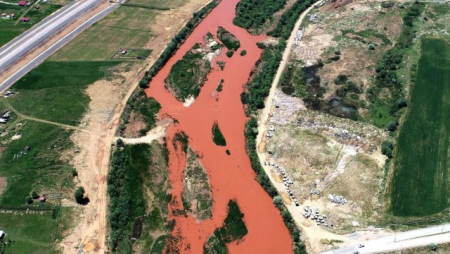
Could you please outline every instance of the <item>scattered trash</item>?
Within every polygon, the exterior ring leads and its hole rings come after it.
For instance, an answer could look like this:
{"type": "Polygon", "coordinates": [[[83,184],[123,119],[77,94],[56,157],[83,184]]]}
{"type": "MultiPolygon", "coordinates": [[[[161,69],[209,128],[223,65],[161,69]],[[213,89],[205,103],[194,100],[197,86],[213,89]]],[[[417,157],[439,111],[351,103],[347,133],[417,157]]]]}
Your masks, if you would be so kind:
{"type": "Polygon", "coordinates": [[[331,202],[334,203],[340,204],[343,205],[347,203],[347,200],[342,196],[335,195],[329,194],[328,196],[331,202]]]}

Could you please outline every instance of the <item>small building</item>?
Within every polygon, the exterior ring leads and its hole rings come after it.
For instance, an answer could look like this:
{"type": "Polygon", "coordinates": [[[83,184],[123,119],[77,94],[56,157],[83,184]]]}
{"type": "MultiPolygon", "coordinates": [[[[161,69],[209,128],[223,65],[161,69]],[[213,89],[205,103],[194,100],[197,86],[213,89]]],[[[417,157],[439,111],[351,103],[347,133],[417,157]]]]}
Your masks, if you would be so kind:
{"type": "Polygon", "coordinates": [[[39,201],[43,203],[44,202],[46,201],[46,198],[44,194],[40,196],[39,201]]]}
{"type": "Polygon", "coordinates": [[[123,48],[122,48],[118,50],[120,51],[119,52],[124,55],[128,53],[127,49],[123,48]]]}
{"type": "Polygon", "coordinates": [[[20,21],[25,22],[29,22],[29,18],[28,17],[24,17],[20,19],[22,20],[20,21]]]}
{"type": "Polygon", "coordinates": [[[28,2],[26,1],[19,1],[18,4],[20,6],[27,6],[28,4],[28,2]]]}
{"type": "Polygon", "coordinates": [[[2,230],[0,230],[0,240],[4,238],[6,235],[4,231],[2,230]]]}
{"type": "Polygon", "coordinates": [[[24,149],[26,151],[28,151],[32,148],[30,146],[26,146],[24,149]]]}
{"type": "Polygon", "coordinates": [[[12,12],[9,16],[12,18],[15,18],[16,15],[13,13],[12,12]]]}
{"type": "Polygon", "coordinates": [[[6,13],[2,13],[1,15],[2,17],[6,17],[7,14],[6,13]]]}

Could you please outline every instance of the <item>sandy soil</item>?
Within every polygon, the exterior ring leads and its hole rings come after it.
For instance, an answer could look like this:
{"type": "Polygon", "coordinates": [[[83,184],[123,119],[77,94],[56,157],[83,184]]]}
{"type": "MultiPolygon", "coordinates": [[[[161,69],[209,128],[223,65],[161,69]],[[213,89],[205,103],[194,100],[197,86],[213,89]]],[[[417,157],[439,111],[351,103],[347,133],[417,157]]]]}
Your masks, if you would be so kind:
{"type": "Polygon", "coordinates": [[[164,12],[157,16],[152,32],[155,36],[147,43],[152,46],[154,54],[142,63],[132,66],[129,72],[121,72],[121,78],[110,81],[103,80],[93,83],[86,91],[90,98],[89,111],[85,116],[80,127],[86,131],[77,131],[70,137],[80,152],[75,155],[72,163],[79,173],[79,185],[84,187],[87,195],[90,199],[90,203],[83,207],[81,215],[77,220],[77,225],[70,234],[60,244],[63,253],[73,253],[75,247],[79,246],[82,253],[106,253],[108,248],[106,240],[107,230],[107,224],[106,220],[107,212],[106,178],[109,170],[109,159],[111,151],[111,145],[115,140],[115,135],[121,114],[128,99],[136,87],[144,73],[154,62],[170,40],[191,16],[193,12],[199,9],[206,4],[208,0],[191,0],[182,8],[164,12]]]}

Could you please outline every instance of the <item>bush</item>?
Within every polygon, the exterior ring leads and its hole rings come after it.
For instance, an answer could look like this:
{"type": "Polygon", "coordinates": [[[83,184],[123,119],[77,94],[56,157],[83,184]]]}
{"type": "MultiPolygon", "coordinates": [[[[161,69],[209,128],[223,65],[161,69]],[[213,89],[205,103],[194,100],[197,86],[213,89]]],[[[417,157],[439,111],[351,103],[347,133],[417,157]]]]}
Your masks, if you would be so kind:
{"type": "Polygon", "coordinates": [[[80,204],[83,204],[84,202],[84,198],[85,190],[84,188],[80,186],[75,192],[74,197],[76,202],[80,204]]]}
{"type": "Polygon", "coordinates": [[[26,203],[28,204],[32,204],[33,202],[33,198],[31,196],[27,196],[25,199],[26,203]]]}
{"type": "Polygon", "coordinates": [[[247,54],[246,50],[242,50],[240,53],[241,56],[245,56],[247,54]]]}
{"type": "Polygon", "coordinates": [[[231,58],[233,56],[234,52],[233,50],[229,50],[226,52],[226,56],[229,58],[231,58]]]}
{"type": "Polygon", "coordinates": [[[39,197],[38,193],[36,191],[32,191],[31,193],[31,197],[34,199],[38,199],[39,197]]]}
{"type": "Polygon", "coordinates": [[[386,155],[387,157],[392,158],[393,156],[393,152],[394,146],[392,142],[387,140],[382,143],[381,150],[382,154],[386,155]]]}
{"type": "Polygon", "coordinates": [[[77,173],[76,169],[72,169],[71,173],[73,177],[79,176],[78,175],[78,171],[77,173]]]}
{"type": "Polygon", "coordinates": [[[217,122],[216,121],[213,125],[212,129],[213,139],[214,143],[219,146],[226,146],[226,141],[219,127],[217,122]]]}
{"type": "Polygon", "coordinates": [[[386,127],[387,130],[393,132],[397,130],[398,122],[396,121],[392,121],[388,123],[386,127]]]}

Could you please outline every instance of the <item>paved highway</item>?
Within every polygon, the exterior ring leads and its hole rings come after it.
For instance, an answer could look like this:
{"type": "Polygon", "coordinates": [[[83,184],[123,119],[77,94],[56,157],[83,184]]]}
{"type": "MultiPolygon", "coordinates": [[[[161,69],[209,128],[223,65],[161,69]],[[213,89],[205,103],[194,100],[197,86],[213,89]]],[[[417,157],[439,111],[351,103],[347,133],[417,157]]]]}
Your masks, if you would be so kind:
{"type": "MultiPolygon", "coordinates": [[[[0,49],[0,73],[4,71],[22,57],[26,55],[41,43],[55,34],[85,12],[101,2],[97,0],[81,0],[83,1],[73,2],[42,21],[23,34],[11,41],[0,49]]],[[[21,77],[27,73],[40,63],[59,49],[63,45],[75,37],[82,31],[110,13],[120,5],[118,4],[113,4],[95,16],[94,16],[61,39],[23,67],[10,77],[6,77],[6,80],[0,84],[0,93],[5,90],[21,77]]]]}
{"type": "Polygon", "coordinates": [[[404,249],[407,249],[422,246],[426,246],[432,243],[436,244],[450,242],[450,224],[445,224],[441,225],[414,230],[399,233],[369,241],[360,242],[365,246],[361,248],[357,245],[336,249],[321,253],[324,254],[352,254],[356,251],[361,254],[368,253],[379,253],[404,249]]]}

